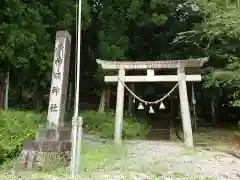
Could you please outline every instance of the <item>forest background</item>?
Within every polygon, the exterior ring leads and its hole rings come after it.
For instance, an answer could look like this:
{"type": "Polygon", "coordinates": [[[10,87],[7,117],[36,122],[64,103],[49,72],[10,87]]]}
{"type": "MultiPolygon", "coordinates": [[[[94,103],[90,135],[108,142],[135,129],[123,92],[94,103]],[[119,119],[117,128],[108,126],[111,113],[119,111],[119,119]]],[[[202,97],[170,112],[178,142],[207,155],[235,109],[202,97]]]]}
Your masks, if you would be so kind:
{"type": "MultiPolygon", "coordinates": [[[[221,116],[225,121],[229,115],[237,120],[240,103],[239,99],[240,93],[240,22],[239,18],[240,12],[239,0],[118,0],[83,0],[82,17],[82,29],[81,80],[80,95],[81,107],[98,106],[104,85],[103,78],[104,72],[96,65],[96,58],[111,60],[175,60],[209,56],[209,61],[203,69],[203,81],[195,86],[198,113],[206,119],[210,118],[215,123],[221,116]],[[210,109],[214,109],[214,118],[213,113],[210,109]]],[[[10,85],[9,104],[10,108],[43,110],[47,110],[51,77],[54,47],[56,31],[61,30],[67,30],[72,36],[72,49],[69,81],[72,86],[72,94],[74,94],[76,17],[76,5],[75,1],[59,0],[52,1],[44,0],[4,0],[0,8],[0,18],[1,22],[0,29],[0,63],[1,81],[3,82],[5,73],[10,70],[10,85]]],[[[141,83],[136,87],[136,94],[143,96],[150,94],[155,96],[164,94],[173,85],[169,84],[154,85],[141,83]]],[[[116,85],[110,89],[116,92],[116,85]]],[[[73,107],[73,96],[71,102],[73,107]]]]}

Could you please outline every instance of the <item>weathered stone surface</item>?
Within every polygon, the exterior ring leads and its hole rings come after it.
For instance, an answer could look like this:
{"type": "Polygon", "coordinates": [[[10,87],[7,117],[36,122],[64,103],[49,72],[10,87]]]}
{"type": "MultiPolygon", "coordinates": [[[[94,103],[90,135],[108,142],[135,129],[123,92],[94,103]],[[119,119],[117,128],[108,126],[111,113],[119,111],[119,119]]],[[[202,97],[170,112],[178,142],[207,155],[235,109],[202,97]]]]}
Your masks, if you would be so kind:
{"type": "Polygon", "coordinates": [[[39,140],[29,140],[24,144],[23,149],[23,150],[15,164],[14,170],[13,171],[16,176],[19,172],[26,170],[50,170],[60,165],[62,166],[65,165],[69,165],[71,156],[71,141],[68,140],[64,141],[59,141],[39,140]]]}
{"type": "Polygon", "coordinates": [[[71,149],[71,141],[56,141],[38,140],[30,140],[26,142],[25,141],[23,148],[25,150],[31,151],[44,152],[61,152],[70,151],[71,149]]]}
{"type": "Polygon", "coordinates": [[[26,170],[50,170],[54,168],[59,165],[63,166],[65,165],[66,166],[70,163],[71,151],[59,152],[39,152],[35,151],[23,150],[21,154],[15,164],[14,170],[15,174],[17,174],[21,171],[26,170]]]}
{"type": "Polygon", "coordinates": [[[66,31],[58,31],[56,35],[55,48],[54,55],[52,78],[50,94],[49,100],[48,115],[48,122],[49,127],[54,127],[58,128],[60,127],[64,127],[64,122],[66,103],[68,84],[69,61],[70,60],[71,40],[71,35],[66,31]]]}
{"type": "Polygon", "coordinates": [[[23,146],[23,150],[17,161],[16,161],[14,170],[15,174],[25,170],[41,170],[45,169],[49,170],[59,165],[59,164],[63,165],[67,165],[70,163],[71,145],[71,128],[60,128],[56,129],[52,128],[40,128],[37,133],[36,138],[38,140],[30,140],[25,142],[23,146]]]}
{"type": "Polygon", "coordinates": [[[38,130],[36,137],[37,140],[44,140],[55,141],[59,140],[57,141],[62,141],[71,140],[71,128],[56,128],[58,129],[52,128],[48,128],[46,129],[42,128],[38,130]]]}
{"type": "Polygon", "coordinates": [[[150,129],[148,133],[148,139],[151,140],[170,140],[170,130],[168,129],[150,129]]]}

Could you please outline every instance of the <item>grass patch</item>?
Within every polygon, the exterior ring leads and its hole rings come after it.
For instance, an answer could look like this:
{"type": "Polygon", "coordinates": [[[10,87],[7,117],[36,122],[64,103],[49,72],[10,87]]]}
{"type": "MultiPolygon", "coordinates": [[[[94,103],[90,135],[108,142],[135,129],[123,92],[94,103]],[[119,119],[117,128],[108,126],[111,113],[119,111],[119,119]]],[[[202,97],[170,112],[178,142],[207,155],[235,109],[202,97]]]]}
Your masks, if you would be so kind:
{"type": "Polygon", "coordinates": [[[110,144],[108,144],[98,147],[91,147],[87,144],[85,144],[82,149],[81,162],[82,166],[81,164],[80,170],[82,171],[89,172],[95,171],[93,170],[104,168],[104,169],[109,167],[112,163],[119,159],[123,158],[126,154],[127,150],[126,146],[124,145],[120,147],[116,147],[110,144]]]}
{"type": "MultiPolygon", "coordinates": [[[[88,177],[96,171],[100,169],[104,169],[105,170],[109,168],[113,163],[119,159],[123,158],[126,154],[127,150],[126,146],[124,145],[120,147],[116,147],[110,144],[105,144],[101,146],[97,147],[92,147],[87,143],[83,143],[82,146],[81,157],[79,173],[79,178],[84,178],[88,177]]],[[[21,176],[26,177],[29,179],[34,179],[38,178],[39,179],[46,180],[50,178],[61,179],[70,179],[70,169],[69,167],[56,165],[55,169],[51,171],[44,170],[39,172],[32,172],[30,175],[29,172],[25,172],[28,174],[21,174],[21,176]]],[[[5,174],[10,174],[11,170],[13,166],[13,160],[9,160],[9,161],[4,163],[0,168],[0,177],[5,177],[9,176],[10,178],[10,175],[2,175],[5,174]]]]}
{"type": "MultiPolygon", "coordinates": [[[[97,134],[102,137],[104,138],[108,138],[112,139],[114,135],[115,123],[115,113],[114,113],[110,111],[105,113],[94,111],[83,111],[81,115],[83,116],[83,127],[85,131],[90,133],[97,134]]],[[[148,126],[146,122],[138,123],[136,118],[133,117],[131,118],[124,117],[123,126],[123,131],[122,135],[123,139],[145,139],[147,136],[149,127],[148,126]]]]}
{"type": "Polygon", "coordinates": [[[174,172],[173,175],[174,178],[183,178],[188,176],[184,173],[182,172],[174,172]]]}
{"type": "MultiPolygon", "coordinates": [[[[234,136],[236,136],[234,132],[234,130],[223,129],[213,128],[198,128],[197,131],[193,132],[193,135],[195,146],[206,147],[224,146],[228,145],[234,141],[234,136]]],[[[174,128],[171,132],[172,132],[171,136],[174,141],[179,142],[180,140],[176,137],[174,128]]],[[[179,132],[180,137],[183,139],[183,132],[179,132]]]]}
{"type": "Polygon", "coordinates": [[[198,152],[193,148],[184,148],[182,152],[182,155],[192,156],[196,154],[198,152]]]}

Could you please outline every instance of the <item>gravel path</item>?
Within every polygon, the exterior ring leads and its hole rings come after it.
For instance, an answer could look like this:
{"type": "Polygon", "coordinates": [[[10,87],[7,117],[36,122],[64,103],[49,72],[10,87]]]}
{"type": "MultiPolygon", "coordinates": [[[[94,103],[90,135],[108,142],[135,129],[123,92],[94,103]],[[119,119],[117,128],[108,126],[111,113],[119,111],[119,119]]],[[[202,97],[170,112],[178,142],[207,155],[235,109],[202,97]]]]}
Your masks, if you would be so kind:
{"type": "MultiPolygon", "coordinates": [[[[209,180],[213,179],[222,180],[240,180],[240,160],[232,156],[222,152],[210,151],[205,148],[196,148],[193,150],[185,149],[182,143],[158,141],[127,141],[127,145],[128,151],[127,155],[112,163],[110,166],[103,169],[99,169],[91,173],[90,177],[82,178],[78,178],[76,179],[97,180],[179,180],[177,179],[186,180],[200,180],[204,179],[209,180]]],[[[88,142],[92,142],[93,147],[105,144],[98,139],[94,140],[90,137],[85,137],[84,140],[88,142]]],[[[58,180],[62,179],[66,180],[69,178],[60,178],[49,175],[49,177],[41,179],[47,179],[58,180]]],[[[0,176],[1,179],[12,179],[7,176],[2,177],[0,176]]],[[[35,178],[28,178],[29,179],[37,179],[35,178]]]]}
{"type": "Polygon", "coordinates": [[[240,160],[232,156],[225,153],[217,152],[211,152],[197,147],[194,151],[186,149],[181,143],[172,142],[142,141],[128,141],[128,153],[127,157],[118,161],[112,166],[107,170],[101,170],[96,172],[92,175],[92,179],[111,179],[116,180],[129,179],[137,179],[141,180],[154,179],[198,179],[212,179],[223,180],[227,179],[232,180],[236,180],[240,179],[240,160]]]}

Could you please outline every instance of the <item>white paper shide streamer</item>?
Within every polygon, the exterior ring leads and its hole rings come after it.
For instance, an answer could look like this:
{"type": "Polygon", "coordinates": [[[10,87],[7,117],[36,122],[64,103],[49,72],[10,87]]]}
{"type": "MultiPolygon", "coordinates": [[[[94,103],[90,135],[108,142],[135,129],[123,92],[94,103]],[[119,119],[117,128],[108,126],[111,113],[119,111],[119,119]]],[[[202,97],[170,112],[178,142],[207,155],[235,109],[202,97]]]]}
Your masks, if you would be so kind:
{"type": "Polygon", "coordinates": [[[145,106],[150,105],[149,109],[149,113],[151,114],[155,113],[154,109],[153,109],[152,105],[157,104],[159,104],[159,109],[162,110],[166,109],[166,108],[163,102],[166,98],[170,96],[170,94],[178,87],[180,80],[166,95],[165,94],[162,98],[155,101],[147,101],[142,99],[138,96],[129,88],[127,86],[119,77],[118,78],[120,81],[128,91],[133,97],[133,103],[135,103],[136,99],[139,101],[140,101],[137,109],[139,110],[143,110],[145,109],[144,106],[145,104],[145,106]]]}

